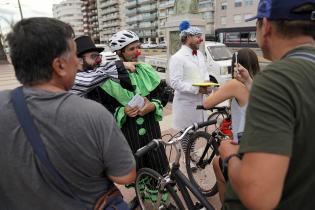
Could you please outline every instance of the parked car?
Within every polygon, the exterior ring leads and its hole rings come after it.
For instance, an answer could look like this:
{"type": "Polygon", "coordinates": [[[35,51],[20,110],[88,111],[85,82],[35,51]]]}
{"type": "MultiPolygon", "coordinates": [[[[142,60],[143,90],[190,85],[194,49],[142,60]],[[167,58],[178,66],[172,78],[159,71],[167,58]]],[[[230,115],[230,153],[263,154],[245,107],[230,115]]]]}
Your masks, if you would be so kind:
{"type": "Polygon", "coordinates": [[[161,41],[158,45],[158,48],[166,48],[167,46],[165,41],[161,41]]]}

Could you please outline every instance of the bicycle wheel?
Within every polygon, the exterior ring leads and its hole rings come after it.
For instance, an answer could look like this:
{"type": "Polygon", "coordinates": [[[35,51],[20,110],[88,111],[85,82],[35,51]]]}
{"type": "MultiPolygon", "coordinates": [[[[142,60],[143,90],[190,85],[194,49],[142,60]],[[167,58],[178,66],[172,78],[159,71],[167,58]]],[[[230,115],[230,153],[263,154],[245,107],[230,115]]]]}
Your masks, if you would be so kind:
{"type": "Polygon", "coordinates": [[[210,114],[207,120],[209,121],[212,120],[217,120],[217,122],[213,127],[213,125],[205,127],[205,131],[210,133],[214,131],[215,129],[219,128],[224,119],[226,119],[228,116],[228,114],[224,112],[215,112],[211,114],[210,114]]]}
{"type": "Polygon", "coordinates": [[[160,209],[167,210],[180,210],[185,209],[180,199],[172,186],[169,184],[166,185],[165,188],[161,187],[161,182],[163,178],[160,174],[153,170],[149,168],[143,168],[138,170],[137,175],[135,186],[137,198],[138,198],[139,204],[142,210],[160,209]]]}
{"type": "Polygon", "coordinates": [[[218,192],[216,184],[216,178],[213,170],[212,161],[216,153],[216,152],[213,146],[213,139],[209,133],[202,131],[197,131],[192,135],[187,147],[187,150],[185,156],[187,173],[190,181],[201,191],[203,195],[208,196],[213,196],[218,192]]]}

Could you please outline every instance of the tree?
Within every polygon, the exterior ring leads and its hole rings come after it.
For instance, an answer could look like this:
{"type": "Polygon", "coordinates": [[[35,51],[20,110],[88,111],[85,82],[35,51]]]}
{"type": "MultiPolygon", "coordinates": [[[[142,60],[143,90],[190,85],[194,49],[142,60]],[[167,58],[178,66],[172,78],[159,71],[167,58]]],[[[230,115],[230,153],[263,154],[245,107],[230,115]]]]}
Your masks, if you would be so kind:
{"type": "MultiPolygon", "coordinates": [[[[4,43],[3,45],[5,38],[5,37],[1,29],[1,25],[0,28],[0,64],[5,64],[9,63],[8,60],[7,56],[4,49],[4,43]]],[[[0,16],[0,19],[6,20],[4,21],[9,24],[11,28],[13,27],[14,23],[13,19],[10,21],[6,18],[4,16],[0,16]]]]}

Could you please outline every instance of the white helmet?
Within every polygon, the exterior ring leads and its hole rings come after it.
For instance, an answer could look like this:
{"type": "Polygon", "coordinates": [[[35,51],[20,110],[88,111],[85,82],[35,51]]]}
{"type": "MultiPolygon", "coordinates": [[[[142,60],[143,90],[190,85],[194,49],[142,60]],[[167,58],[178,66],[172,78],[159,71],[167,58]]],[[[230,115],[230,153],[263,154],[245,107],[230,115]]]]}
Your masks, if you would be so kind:
{"type": "Polygon", "coordinates": [[[113,52],[119,50],[123,48],[131,43],[136,42],[134,41],[139,41],[139,38],[136,33],[133,32],[128,30],[122,30],[113,35],[109,41],[109,45],[111,49],[113,52]]]}

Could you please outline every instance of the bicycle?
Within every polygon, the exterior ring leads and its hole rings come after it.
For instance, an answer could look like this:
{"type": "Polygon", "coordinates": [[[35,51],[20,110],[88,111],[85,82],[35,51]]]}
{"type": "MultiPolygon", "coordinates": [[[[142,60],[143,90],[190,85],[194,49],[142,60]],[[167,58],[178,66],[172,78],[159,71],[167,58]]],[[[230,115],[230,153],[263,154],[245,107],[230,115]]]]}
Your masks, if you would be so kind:
{"type": "MultiPolygon", "coordinates": [[[[227,107],[215,107],[211,109],[219,110],[208,117],[208,121],[215,120],[221,120],[221,126],[218,122],[214,130],[210,134],[206,131],[200,131],[194,132],[191,136],[187,145],[187,150],[185,155],[186,169],[189,179],[202,193],[204,195],[208,197],[215,195],[218,191],[215,177],[212,165],[212,161],[214,157],[219,155],[218,148],[222,139],[228,138],[226,131],[222,132],[222,125],[225,121],[223,120],[227,119],[230,120],[230,115],[227,107]],[[194,162],[193,166],[190,162],[194,162]]],[[[198,109],[204,109],[203,106],[197,106],[198,109]]]]}
{"type": "Polygon", "coordinates": [[[171,167],[170,171],[164,177],[154,170],[147,168],[139,169],[135,184],[136,193],[141,209],[145,210],[148,209],[161,209],[184,210],[185,208],[183,203],[176,192],[180,191],[185,204],[189,210],[195,210],[203,208],[210,210],[214,210],[213,206],[209,203],[203,195],[188,179],[180,170],[180,164],[181,150],[182,150],[180,142],[187,133],[193,130],[195,131],[204,126],[215,124],[216,120],[210,121],[199,123],[195,123],[182,131],[180,137],[175,137],[166,143],[161,139],[154,139],[147,145],[141,148],[136,152],[135,156],[139,157],[156,148],[161,144],[166,146],[175,145],[176,156],[175,160],[171,167]],[[198,202],[194,204],[189,194],[188,190],[197,198],[198,202]]]}

